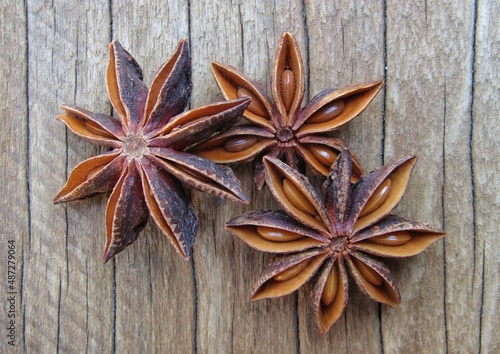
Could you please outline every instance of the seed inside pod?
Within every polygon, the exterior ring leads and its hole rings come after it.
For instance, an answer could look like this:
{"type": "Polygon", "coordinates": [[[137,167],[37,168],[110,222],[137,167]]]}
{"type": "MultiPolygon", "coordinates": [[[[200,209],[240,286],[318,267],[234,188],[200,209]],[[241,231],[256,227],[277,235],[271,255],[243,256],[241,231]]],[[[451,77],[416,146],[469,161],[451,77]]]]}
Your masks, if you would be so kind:
{"type": "Polygon", "coordinates": [[[240,87],[237,91],[237,96],[240,98],[245,97],[247,97],[251,98],[251,103],[247,108],[247,110],[253,113],[262,117],[266,117],[268,116],[267,111],[262,103],[258,97],[252,92],[246,88],[240,87]]]}
{"type": "Polygon", "coordinates": [[[307,121],[307,123],[317,124],[318,123],[322,123],[333,119],[340,115],[343,111],[345,107],[345,103],[342,99],[338,99],[324,106],[313,114],[307,121]]]}
{"type": "Polygon", "coordinates": [[[224,144],[224,149],[230,152],[238,152],[243,151],[251,147],[257,143],[258,139],[257,137],[253,136],[237,136],[226,140],[224,144]]]}
{"type": "Polygon", "coordinates": [[[370,267],[353,256],[352,258],[351,258],[355,265],[358,270],[367,281],[376,286],[381,286],[383,282],[383,278],[374,270],[370,267]]]}
{"type": "Polygon", "coordinates": [[[338,155],[333,149],[325,145],[319,144],[310,144],[309,149],[312,155],[322,164],[328,167],[330,167],[333,163],[337,157],[338,155]]]}
{"type": "Polygon", "coordinates": [[[389,246],[398,246],[402,245],[406,243],[410,240],[412,236],[411,235],[408,231],[397,231],[399,232],[395,232],[383,235],[370,238],[369,241],[377,244],[389,246]]]}
{"type": "Polygon", "coordinates": [[[266,239],[270,241],[279,242],[285,242],[292,241],[303,238],[304,236],[297,233],[285,230],[278,229],[272,227],[258,226],[257,231],[259,235],[266,239]]]}
{"type": "Polygon", "coordinates": [[[293,266],[279,273],[273,277],[274,280],[279,281],[285,281],[291,279],[296,276],[300,274],[307,266],[310,262],[311,260],[310,258],[304,260],[293,266]]]}
{"type": "Polygon", "coordinates": [[[102,137],[110,138],[114,138],[114,136],[99,126],[99,125],[92,121],[88,120],[87,119],[84,123],[88,131],[94,134],[98,135],[102,137]]]}
{"type": "Polygon", "coordinates": [[[360,212],[360,217],[364,216],[374,211],[378,208],[384,203],[388,196],[390,192],[391,188],[391,178],[386,178],[379,186],[374,193],[367,202],[364,207],[361,213],[360,212]]]}
{"type": "Polygon", "coordinates": [[[292,70],[287,69],[282,72],[281,78],[281,94],[283,103],[285,107],[286,111],[289,111],[292,104],[295,93],[295,87],[296,83],[295,80],[295,76],[292,70]]]}
{"type": "Polygon", "coordinates": [[[327,306],[331,304],[335,298],[336,295],[338,291],[338,273],[335,264],[330,271],[327,278],[325,285],[323,289],[322,295],[321,299],[324,305],[327,306]]]}
{"type": "Polygon", "coordinates": [[[286,179],[283,179],[282,186],[285,195],[289,202],[298,209],[313,216],[316,215],[316,210],[314,207],[300,190],[290,181],[286,179]]]}

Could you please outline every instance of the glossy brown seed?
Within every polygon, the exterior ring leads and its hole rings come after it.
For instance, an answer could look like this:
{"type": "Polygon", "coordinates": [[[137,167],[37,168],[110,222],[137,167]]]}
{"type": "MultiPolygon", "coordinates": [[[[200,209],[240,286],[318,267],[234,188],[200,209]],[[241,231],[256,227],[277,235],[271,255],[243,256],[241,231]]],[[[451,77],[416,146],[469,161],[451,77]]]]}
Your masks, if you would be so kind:
{"type": "Polygon", "coordinates": [[[237,91],[237,96],[240,98],[244,97],[248,97],[252,100],[251,104],[247,107],[247,110],[259,116],[263,117],[267,117],[268,115],[267,111],[264,106],[260,100],[256,95],[246,88],[240,87],[237,91]]]}
{"type": "Polygon", "coordinates": [[[230,152],[238,152],[243,151],[251,147],[257,143],[258,139],[257,137],[253,136],[236,136],[238,137],[231,138],[226,140],[224,144],[224,149],[230,152]]]}
{"type": "Polygon", "coordinates": [[[327,146],[320,144],[310,144],[309,149],[312,155],[322,164],[328,167],[330,167],[333,163],[337,157],[338,155],[333,149],[327,146]]]}
{"type": "Polygon", "coordinates": [[[311,259],[306,259],[295,265],[279,273],[273,277],[274,280],[279,281],[285,281],[291,279],[301,273],[307,266],[310,263],[311,259]]]}
{"type": "Polygon", "coordinates": [[[283,179],[282,186],[285,195],[289,202],[298,209],[313,216],[316,215],[316,211],[314,207],[300,190],[290,181],[286,179],[283,179]]]}
{"type": "Polygon", "coordinates": [[[379,186],[374,193],[367,202],[364,207],[360,214],[360,217],[367,215],[374,211],[378,208],[384,203],[388,196],[390,192],[391,188],[391,178],[386,178],[379,186]]]}
{"type": "Polygon", "coordinates": [[[383,235],[370,238],[369,241],[370,241],[377,244],[389,246],[398,246],[402,245],[406,243],[410,240],[412,236],[411,235],[408,231],[398,231],[400,232],[395,232],[383,235]]]}
{"type": "Polygon", "coordinates": [[[258,225],[257,230],[258,234],[269,241],[278,242],[284,242],[293,241],[305,237],[301,235],[294,232],[283,230],[271,227],[259,226],[258,225]]]}
{"type": "Polygon", "coordinates": [[[342,99],[338,99],[326,105],[314,113],[307,121],[307,123],[313,123],[311,124],[322,123],[331,120],[340,115],[343,111],[345,107],[345,103],[342,99]]]}
{"type": "Polygon", "coordinates": [[[327,278],[325,285],[323,289],[322,295],[321,299],[324,305],[327,306],[331,304],[335,298],[336,295],[338,290],[338,273],[335,264],[330,271],[327,278]]]}
{"type": "Polygon", "coordinates": [[[86,120],[85,123],[84,123],[88,131],[99,136],[103,136],[109,138],[116,139],[113,135],[108,132],[92,121],[88,120],[86,120]]]}
{"type": "Polygon", "coordinates": [[[296,83],[294,74],[292,70],[288,69],[283,71],[281,78],[281,94],[283,103],[285,107],[286,111],[289,111],[292,104],[295,93],[296,83]]]}
{"type": "Polygon", "coordinates": [[[383,278],[374,270],[368,266],[364,263],[353,257],[352,259],[355,265],[358,270],[367,281],[376,286],[381,286],[383,281],[383,278]]]}

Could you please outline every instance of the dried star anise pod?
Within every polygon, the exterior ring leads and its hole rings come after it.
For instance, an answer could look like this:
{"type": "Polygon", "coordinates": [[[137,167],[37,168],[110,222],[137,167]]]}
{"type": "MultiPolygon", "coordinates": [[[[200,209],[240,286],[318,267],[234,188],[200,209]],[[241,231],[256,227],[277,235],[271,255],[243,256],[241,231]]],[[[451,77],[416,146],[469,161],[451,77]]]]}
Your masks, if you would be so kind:
{"type": "Polygon", "coordinates": [[[426,224],[407,220],[401,217],[389,214],[402,198],[416,157],[408,156],[394,161],[360,179],[357,183],[351,185],[352,157],[345,149],[333,164],[328,178],[323,185],[324,203],[316,194],[307,178],[276,158],[264,158],[267,183],[284,211],[255,211],[249,212],[228,222],[227,229],[255,249],[276,254],[271,263],[262,273],[252,296],[253,300],[278,297],[295,291],[313,277],[312,301],[320,330],[323,336],[341,315],[348,299],[348,283],[347,268],[362,292],[376,301],[394,306],[400,302],[400,295],[390,270],[372,255],[381,257],[398,258],[416,255],[445,235],[442,231],[426,224]]]}
{"type": "Polygon", "coordinates": [[[106,78],[109,97],[117,117],[96,113],[71,105],[62,105],[67,113],[57,116],[76,134],[100,145],[110,147],[111,151],[88,159],[77,165],[71,173],[66,184],[54,199],[54,203],[61,203],[90,197],[98,193],[112,191],[108,201],[106,213],[106,225],[107,239],[104,252],[104,261],[108,260],[136,240],[146,224],[150,215],[181,256],[189,260],[198,226],[197,217],[180,182],[189,187],[237,201],[248,203],[238,180],[230,168],[217,165],[210,161],[182,151],[187,147],[233,125],[251,101],[247,98],[217,103],[185,112],[191,93],[191,64],[188,43],[182,39],[173,57],[158,70],[149,91],[143,82],[142,70],[133,57],[116,40],[110,44],[110,60],[106,78]]]}
{"type": "MultiPolygon", "coordinates": [[[[265,184],[265,176],[262,161],[263,156],[275,157],[285,161],[294,169],[301,170],[303,166],[301,158],[308,164],[314,173],[326,177],[333,162],[346,146],[342,141],[324,134],[339,128],[360,114],[368,105],[383,86],[383,81],[356,84],[342,89],[322,91],[301,108],[305,88],[304,77],[304,66],[297,42],[290,33],[283,33],[277,48],[271,84],[274,103],[261,86],[239,72],[235,68],[212,62],[212,69],[217,82],[225,98],[250,97],[252,102],[243,114],[250,124],[239,125],[224,133],[213,137],[206,142],[193,148],[193,153],[219,163],[229,163],[249,161],[258,155],[254,180],[259,190],[265,184]]],[[[357,158],[353,155],[353,180],[359,179],[362,170],[357,158]]]]}

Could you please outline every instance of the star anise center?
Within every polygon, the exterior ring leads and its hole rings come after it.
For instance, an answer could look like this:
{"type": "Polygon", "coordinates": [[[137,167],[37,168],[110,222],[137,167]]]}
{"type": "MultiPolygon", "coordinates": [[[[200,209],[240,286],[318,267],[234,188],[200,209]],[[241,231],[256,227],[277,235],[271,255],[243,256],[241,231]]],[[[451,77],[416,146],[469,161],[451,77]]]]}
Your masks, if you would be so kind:
{"type": "Polygon", "coordinates": [[[279,129],[276,134],[276,138],[278,139],[280,143],[284,145],[288,145],[292,143],[291,140],[295,138],[294,134],[290,128],[286,127],[279,129]]]}
{"type": "Polygon", "coordinates": [[[328,247],[329,251],[330,252],[335,255],[344,254],[348,253],[351,243],[349,242],[349,238],[346,236],[337,236],[339,237],[334,237],[331,241],[328,247]]]}
{"type": "Polygon", "coordinates": [[[142,134],[130,134],[124,139],[123,144],[123,152],[131,159],[139,158],[143,156],[148,150],[148,146],[142,134]]]}

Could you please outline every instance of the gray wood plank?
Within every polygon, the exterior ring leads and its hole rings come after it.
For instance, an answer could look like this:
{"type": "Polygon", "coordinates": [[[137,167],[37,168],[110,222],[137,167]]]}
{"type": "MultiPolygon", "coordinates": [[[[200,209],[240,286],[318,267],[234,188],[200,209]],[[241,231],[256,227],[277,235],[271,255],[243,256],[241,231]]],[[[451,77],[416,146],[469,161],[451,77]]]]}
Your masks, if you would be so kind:
{"type": "Polygon", "coordinates": [[[467,341],[477,340],[473,343],[478,344],[478,351],[494,353],[500,351],[500,337],[497,332],[500,325],[499,300],[500,287],[498,277],[500,267],[498,238],[500,203],[500,164],[499,153],[500,149],[498,117],[500,106],[500,69],[499,54],[500,32],[498,24],[498,19],[500,15],[500,3],[493,1],[486,1],[477,3],[477,14],[475,40],[474,84],[472,114],[472,165],[474,185],[474,250],[475,268],[473,286],[470,290],[476,297],[480,297],[480,303],[473,306],[473,316],[479,320],[479,339],[476,331],[472,331],[473,337],[467,341]]]}
{"type": "Polygon", "coordinates": [[[0,33],[5,34],[0,36],[0,45],[3,49],[0,53],[0,59],[3,64],[0,68],[0,79],[2,83],[0,87],[1,96],[5,101],[0,106],[0,125],[3,130],[0,139],[0,192],[3,197],[1,203],[0,223],[2,238],[0,271],[2,275],[2,285],[0,293],[4,302],[0,316],[0,321],[5,334],[0,343],[0,351],[12,350],[13,346],[22,347],[24,342],[23,319],[23,307],[26,299],[22,297],[23,281],[23,260],[29,240],[30,222],[29,224],[28,187],[26,171],[28,156],[28,97],[26,89],[26,18],[23,3],[8,4],[3,1],[0,5],[0,12],[3,18],[0,22],[0,33]]]}

